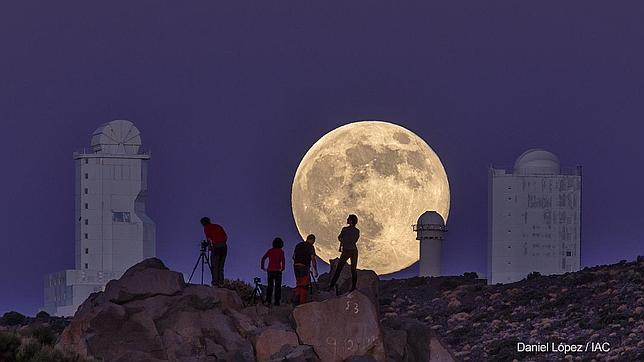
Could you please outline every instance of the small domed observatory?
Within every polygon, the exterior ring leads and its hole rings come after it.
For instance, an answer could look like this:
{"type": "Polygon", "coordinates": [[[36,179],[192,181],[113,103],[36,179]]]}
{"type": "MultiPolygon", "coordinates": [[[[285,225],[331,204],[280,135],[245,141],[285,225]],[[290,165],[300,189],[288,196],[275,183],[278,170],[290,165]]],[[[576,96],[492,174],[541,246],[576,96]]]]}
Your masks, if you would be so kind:
{"type": "Polygon", "coordinates": [[[441,275],[442,259],[442,244],[444,235],[447,230],[443,217],[435,211],[427,211],[420,216],[416,225],[413,225],[413,229],[417,234],[417,238],[420,242],[419,276],[431,276],[433,277],[441,275]]]}

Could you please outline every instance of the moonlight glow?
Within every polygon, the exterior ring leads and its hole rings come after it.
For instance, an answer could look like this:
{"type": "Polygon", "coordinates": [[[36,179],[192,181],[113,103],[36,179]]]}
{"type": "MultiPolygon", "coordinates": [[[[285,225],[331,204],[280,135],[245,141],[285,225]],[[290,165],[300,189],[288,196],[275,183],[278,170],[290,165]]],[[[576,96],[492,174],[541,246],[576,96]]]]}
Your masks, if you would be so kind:
{"type": "Polygon", "coordinates": [[[444,167],[435,152],[419,137],[407,129],[390,123],[377,121],[365,121],[347,124],[326,134],[313,145],[303,158],[296,172],[292,188],[292,206],[294,218],[299,232],[303,238],[310,233],[317,235],[316,247],[318,255],[325,261],[339,256],[337,236],[349,213],[358,215],[361,235],[358,245],[360,251],[358,266],[364,269],[371,269],[380,274],[396,272],[409,266],[419,259],[419,245],[411,226],[425,210],[436,210],[447,221],[450,203],[449,185],[444,167]]]}

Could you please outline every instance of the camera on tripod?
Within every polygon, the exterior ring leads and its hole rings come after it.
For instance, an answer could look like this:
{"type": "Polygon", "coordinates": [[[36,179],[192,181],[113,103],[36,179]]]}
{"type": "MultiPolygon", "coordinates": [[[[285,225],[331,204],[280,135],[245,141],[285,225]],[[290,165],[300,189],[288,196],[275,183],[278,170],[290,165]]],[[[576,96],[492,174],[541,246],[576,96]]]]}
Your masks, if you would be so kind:
{"type": "Polygon", "coordinates": [[[209,242],[206,240],[202,240],[200,246],[200,251],[203,252],[207,251],[207,250],[209,246],[209,242]]]}
{"type": "Polygon", "coordinates": [[[210,263],[210,259],[207,252],[210,245],[209,241],[205,240],[201,240],[200,245],[200,253],[196,263],[188,280],[188,283],[190,283],[193,277],[198,266],[201,264],[201,284],[204,285],[204,269],[207,267],[210,271],[212,267],[210,263]]]}
{"type": "Polygon", "coordinates": [[[264,294],[261,283],[261,278],[259,277],[254,277],[253,282],[254,280],[255,287],[253,293],[252,301],[255,303],[259,300],[261,302],[265,301],[264,300],[264,294]]]}

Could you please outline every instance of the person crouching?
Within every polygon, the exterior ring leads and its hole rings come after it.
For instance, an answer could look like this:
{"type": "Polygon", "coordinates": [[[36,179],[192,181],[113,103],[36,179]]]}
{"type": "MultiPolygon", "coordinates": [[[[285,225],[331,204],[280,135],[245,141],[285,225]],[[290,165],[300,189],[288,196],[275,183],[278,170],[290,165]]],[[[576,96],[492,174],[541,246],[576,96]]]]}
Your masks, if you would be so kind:
{"type": "Polygon", "coordinates": [[[281,238],[277,237],[272,241],[272,248],[265,253],[261,260],[261,269],[267,272],[267,279],[268,285],[266,298],[264,302],[270,305],[274,289],[275,298],[274,299],[274,305],[278,306],[280,305],[281,295],[282,273],[285,268],[285,258],[283,249],[284,243],[281,238]],[[265,262],[268,258],[268,267],[265,267],[265,262]]]}

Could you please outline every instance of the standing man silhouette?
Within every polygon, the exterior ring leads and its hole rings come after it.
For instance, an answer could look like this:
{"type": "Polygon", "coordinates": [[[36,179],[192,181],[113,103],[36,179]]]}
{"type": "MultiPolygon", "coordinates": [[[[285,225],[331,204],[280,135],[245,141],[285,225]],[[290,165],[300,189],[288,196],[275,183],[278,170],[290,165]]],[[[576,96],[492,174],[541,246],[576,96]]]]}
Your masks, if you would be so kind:
{"type": "Polygon", "coordinates": [[[223,227],[217,224],[212,224],[208,217],[203,217],[200,221],[203,226],[205,235],[210,244],[211,253],[210,257],[212,280],[212,286],[222,287],[224,282],[224,266],[227,254],[227,235],[224,230],[223,227]]]}
{"type": "Polygon", "coordinates": [[[311,234],[307,236],[306,241],[301,242],[296,245],[293,256],[293,260],[294,264],[293,268],[296,279],[295,297],[298,304],[303,304],[307,302],[308,298],[308,289],[310,281],[310,267],[313,266],[314,273],[314,277],[318,276],[315,247],[314,248],[315,239],[315,235],[311,234]]]}
{"type": "Polygon", "coordinates": [[[352,214],[348,216],[347,221],[348,226],[343,227],[338,237],[340,244],[339,252],[341,250],[341,255],[334,274],[329,285],[329,291],[335,286],[338,278],[342,270],[348,259],[350,259],[351,263],[352,284],[351,291],[356,290],[357,278],[357,269],[358,255],[357,242],[360,236],[360,230],[356,228],[358,221],[357,215],[352,214]]]}

